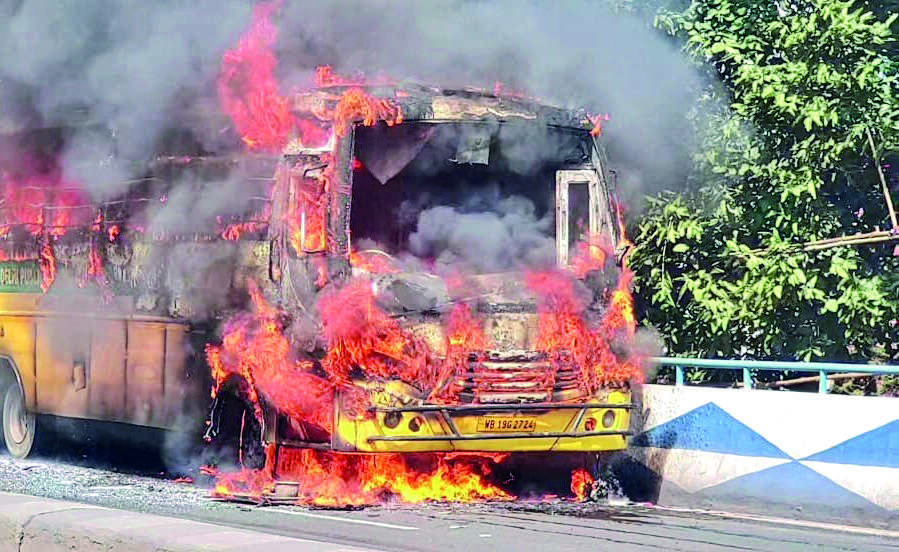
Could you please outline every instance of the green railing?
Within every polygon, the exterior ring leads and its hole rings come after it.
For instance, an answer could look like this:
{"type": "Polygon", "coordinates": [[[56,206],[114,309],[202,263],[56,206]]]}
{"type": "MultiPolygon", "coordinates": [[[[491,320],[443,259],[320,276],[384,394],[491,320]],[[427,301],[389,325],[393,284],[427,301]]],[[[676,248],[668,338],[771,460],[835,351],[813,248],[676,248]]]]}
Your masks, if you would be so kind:
{"type": "Polygon", "coordinates": [[[651,361],[661,366],[675,367],[675,386],[685,386],[684,376],[685,368],[697,368],[734,371],[741,371],[744,390],[753,389],[752,371],[763,370],[786,372],[818,372],[819,393],[828,393],[828,373],[850,373],[880,375],[899,375],[899,365],[856,364],[848,363],[801,362],[739,360],[705,359],[662,357],[653,357],[651,361]]]}

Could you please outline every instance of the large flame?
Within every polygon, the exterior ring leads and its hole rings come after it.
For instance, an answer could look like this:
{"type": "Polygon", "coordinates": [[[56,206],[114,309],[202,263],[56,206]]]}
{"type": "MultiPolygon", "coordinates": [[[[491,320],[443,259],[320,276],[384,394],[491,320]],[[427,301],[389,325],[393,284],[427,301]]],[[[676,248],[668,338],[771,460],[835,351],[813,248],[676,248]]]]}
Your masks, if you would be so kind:
{"type": "Polygon", "coordinates": [[[277,59],[272,49],[277,37],[277,29],[271,20],[272,15],[280,8],[281,0],[275,0],[258,4],[254,9],[251,27],[243,36],[237,46],[225,53],[218,82],[219,97],[223,108],[233,120],[239,134],[251,150],[278,152],[287,142],[295,126],[295,120],[290,108],[288,99],[280,94],[275,72],[277,65],[277,59]]]}
{"type": "Polygon", "coordinates": [[[476,318],[468,304],[458,303],[450,312],[446,325],[446,356],[430,398],[441,402],[452,403],[458,402],[458,395],[460,391],[456,381],[456,375],[465,371],[470,361],[470,355],[473,351],[478,352],[486,351],[490,344],[484,332],[482,322],[476,318]]]}
{"type": "MultiPolygon", "coordinates": [[[[0,237],[9,235],[13,228],[21,228],[33,236],[39,245],[31,255],[14,254],[15,260],[35,260],[39,262],[42,274],[41,288],[45,292],[49,290],[56,278],[58,270],[54,242],[75,227],[88,225],[91,210],[83,189],[78,184],[65,180],[55,159],[39,161],[24,154],[15,170],[0,172],[0,220],[0,237]]],[[[95,278],[102,266],[98,264],[98,252],[92,247],[89,259],[87,278],[95,278]]],[[[10,257],[4,252],[3,257],[10,257]]]]}
{"type": "Polygon", "coordinates": [[[279,452],[277,462],[268,469],[260,471],[246,470],[220,478],[214,494],[223,498],[246,493],[261,495],[274,488],[276,482],[294,482],[298,489],[297,503],[328,507],[375,504],[389,500],[407,503],[419,503],[429,501],[507,500],[514,497],[490,481],[492,466],[503,456],[485,455],[423,455],[407,456],[394,454],[372,455],[339,454],[297,449],[284,449],[279,452]]]}
{"type": "MultiPolygon", "coordinates": [[[[254,311],[239,315],[227,323],[222,345],[206,347],[207,358],[216,382],[213,397],[235,374],[247,381],[249,396],[260,419],[264,400],[293,419],[311,423],[323,428],[330,428],[335,388],[348,382],[350,368],[359,367],[371,376],[394,377],[413,382],[428,381],[428,357],[422,345],[375,305],[369,281],[357,280],[323,298],[320,307],[329,348],[321,365],[328,377],[316,376],[314,362],[295,358],[290,341],[284,332],[285,315],[268,303],[254,284],[250,286],[254,311]]],[[[283,448],[275,455],[273,447],[267,456],[265,468],[258,471],[246,470],[220,477],[215,492],[217,496],[226,497],[236,494],[262,496],[273,488],[276,481],[294,481],[300,486],[299,502],[327,506],[339,506],[377,503],[388,497],[405,502],[506,499],[512,496],[489,481],[490,466],[503,457],[492,455],[424,455],[416,460],[400,455],[349,455],[283,448]]],[[[458,309],[450,326],[466,336],[449,338],[457,345],[480,340],[477,330],[463,329],[474,322],[465,309],[458,309]]]]}
{"type": "Polygon", "coordinates": [[[585,315],[586,305],[577,292],[574,279],[563,271],[530,272],[526,278],[527,285],[538,297],[538,310],[539,314],[537,347],[548,354],[558,365],[574,365],[580,367],[581,375],[579,382],[583,393],[592,394],[602,387],[624,381],[639,381],[643,378],[638,359],[620,359],[612,350],[611,345],[622,331],[628,336],[633,336],[634,327],[628,322],[633,320],[632,299],[626,287],[630,280],[629,271],[625,269],[619,282],[619,287],[613,294],[614,299],[599,324],[590,324],[585,315]]]}
{"type": "Polygon", "coordinates": [[[2,207],[3,222],[0,226],[0,236],[8,234],[12,226],[22,226],[35,236],[46,234],[52,237],[63,236],[72,225],[87,223],[82,215],[87,211],[77,208],[85,203],[84,193],[78,185],[62,179],[59,169],[54,166],[48,171],[40,171],[31,162],[23,164],[28,173],[16,175],[8,173],[0,173],[0,207],[2,207]]]}
{"type": "Polygon", "coordinates": [[[283,332],[285,320],[283,314],[271,306],[263,297],[257,286],[251,281],[249,288],[254,308],[253,312],[240,314],[227,323],[221,346],[207,345],[206,354],[216,385],[213,391],[213,397],[234,374],[241,376],[248,385],[247,390],[256,409],[257,417],[262,418],[261,402],[257,393],[262,393],[270,403],[277,405],[278,409],[296,420],[305,420],[323,427],[329,427],[331,423],[331,399],[334,389],[328,381],[311,373],[312,363],[307,360],[294,358],[290,342],[283,332]]]}
{"type": "MultiPolygon", "coordinates": [[[[248,396],[261,420],[263,402],[292,420],[312,424],[327,432],[331,430],[336,388],[341,388],[357,406],[347,411],[366,412],[369,396],[350,381],[361,372],[368,379],[399,379],[429,393],[432,400],[444,403],[459,403],[455,376],[470,366],[472,351],[486,351],[490,345],[478,316],[464,303],[457,304],[446,317],[446,354],[442,358],[432,354],[426,345],[378,307],[371,279],[355,278],[323,295],[317,307],[327,350],[321,362],[300,356],[286,331],[289,316],[265,300],[257,286],[250,284],[253,311],[239,314],[226,324],[221,346],[207,346],[207,358],[216,382],[213,396],[236,374],[246,381],[248,396]]],[[[253,495],[260,497],[272,490],[276,481],[294,481],[300,488],[300,502],[332,506],[375,503],[387,497],[407,502],[509,498],[509,494],[488,481],[490,461],[476,456],[466,457],[464,462],[435,455],[427,462],[417,463],[402,455],[345,455],[284,448],[268,456],[265,469],[222,476],[216,492],[218,496],[253,495]]],[[[604,385],[640,379],[638,358],[619,359],[609,344],[618,337],[633,335],[632,306],[627,289],[628,273],[620,280],[609,309],[598,323],[590,324],[584,314],[585,304],[576,297],[574,275],[565,271],[529,273],[526,281],[540,299],[538,347],[557,363],[581,365],[581,386],[590,394],[604,385]]],[[[553,383],[551,370],[544,385],[551,390],[553,383]]],[[[590,484],[573,482],[572,489],[582,489],[590,484]]],[[[575,474],[577,481],[586,481],[588,476],[575,474]]]]}
{"type": "Polygon", "coordinates": [[[343,383],[348,381],[349,374],[356,366],[370,376],[384,378],[395,377],[408,382],[415,382],[426,385],[433,382],[427,346],[401,328],[397,320],[389,316],[376,305],[371,282],[364,279],[354,279],[344,286],[324,295],[319,302],[319,311],[323,324],[323,333],[328,343],[328,352],[321,364],[334,382],[343,383]]]}

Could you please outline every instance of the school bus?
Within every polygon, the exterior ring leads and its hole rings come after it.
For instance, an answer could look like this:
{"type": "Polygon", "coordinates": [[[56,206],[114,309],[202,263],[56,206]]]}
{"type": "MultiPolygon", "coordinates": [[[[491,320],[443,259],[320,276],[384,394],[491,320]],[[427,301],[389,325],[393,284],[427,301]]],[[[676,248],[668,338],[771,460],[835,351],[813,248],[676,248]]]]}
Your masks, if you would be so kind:
{"type": "MultiPolygon", "coordinates": [[[[184,430],[209,410],[207,439],[241,439],[238,446],[250,448],[270,444],[345,452],[536,451],[593,452],[625,449],[630,433],[631,388],[627,380],[586,395],[578,381],[579,366],[557,364],[535,349],[539,323],[534,300],[521,285],[520,257],[534,256],[567,267],[576,241],[584,235],[600,236],[613,245],[620,241],[609,166],[587,113],[550,107],[530,100],[475,91],[392,85],[366,87],[363,93],[401,109],[402,124],[386,125],[359,116],[317,141],[293,139],[278,154],[210,153],[186,140],[144,168],[138,181],[112,200],[47,206],[72,212],[62,223],[49,214],[34,221],[2,220],[0,283],[0,389],[4,444],[15,457],[27,457],[40,437],[38,418],[48,416],[116,422],[175,431],[184,430]],[[250,279],[290,317],[315,311],[315,298],[322,288],[362,275],[391,295],[381,306],[427,344],[436,357],[446,353],[445,305],[453,300],[431,272],[462,261],[482,293],[472,301],[491,347],[470,353],[469,366],[453,376],[459,391],[455,402],[435,401],[415,382],[357,376],[333,388],[331,428],[291,418],[239,373],[222,384],[210,409],[208,399],[212,383],[202,355],[204,344],[218,342],[220,321],[246,306],[246,290],[250,279]],[[239,182],[241,206],[227,205],[223,216],[205,213],[209,181],[239,182]],[[473,229],[471,220],[486,221],[510,232],[539,230],[492,248],[485,258],[477,254],[495,233],[473,229]],[[375,257],[392,269],[371,275],[350,260],[356,255],[375,257]],[[185,194],[189,208],[177,207],[173,198],[186,186],[198,191],[185,194]],[[457,217],[458,227],[441,228],[440,214],[457,217]],[[358,390],[366,392],[369,403],[359,412],[358,390]],[[440,242],[455,228],[472,232],[440,242]],[[420,262],[406,259],[411,242],[420,262]],[[53,282],[47,282],[52,260],[53,282]]],[[[332,85],[296,95],[292,107],[299,121],[313,121],[335,108],[350,87],[332,85]]],[[[303,355],[321,358],[321,340],[310,340],[303,355]]],[[[597,298],[612,284],[593,277],[597,298]]]]}

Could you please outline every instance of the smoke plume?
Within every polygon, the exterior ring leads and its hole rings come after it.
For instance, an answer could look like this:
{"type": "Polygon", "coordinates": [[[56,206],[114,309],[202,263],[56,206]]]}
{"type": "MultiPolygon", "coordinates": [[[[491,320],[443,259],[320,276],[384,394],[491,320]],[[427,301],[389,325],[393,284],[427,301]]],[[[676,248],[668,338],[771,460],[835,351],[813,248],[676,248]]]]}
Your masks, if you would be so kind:
{"type": "Polygon", "coordinates": [[[217,0],[138,2],[55,2],[51,0],[7,1],[6,17],[0,18],[0,88],[4,98],[16,98],[2,107],[2,117],[7,128],[43,126],[76,126],[65,147],[64,167],[69,178],[79,181],[99,199],[118,192],[130,169],[123,159],[143,159],[152,156],[165,129],[191,122],[192,115],[206,99],[214,98],[214,81],[224,50],[234,43],[248,22],[251,4],[235,0],[217,0]]]}
{"type": "MultiPolygon", "coordinates": [[[[583,106],[612,116],[606,127],[606,140],[617,164],[636,168],[627,182],[643,191],[674,186],[682,179],[690,142],[684,116],[694,99],[699,80],[672,44],[637,18],[611,12],[605,3],[572,0],[557,2],[502,0],[398,3],[387,0],[336,0],[327,2],[285,1],[280,18],[279,57],[286,87],[309,83],[314,66],[333,63],[339,71],[381,75],[449,86],[492,86],[499,81],[507,91],[523,91],[566,107],[583,106]]],[[[235,0],[132,2],[53,2],[49,0],[7,0],[0,26],[0,85],[3,101],[2,128],[82,122],[97,126],[77,133],[68,140],[64,159],[67,176],[84,184],[99,198],[116,192],[130,170],[120,159],[149,157],[160,147],[159,140],[173,123],[192,126],[204,146],[217,147],[227,126],[202,118],[213,102],[214,82],[223,51],[234,43],[248,23],[252,3],[235,0]],[[109,129],[109,134],[98,133],[97,128],[109,129]]]]}
{"type": "Polygon", "coordinates": [[[419,213],[417,231],[410,236],[409,243],[410,252],[418,256],[435,260],[437,268],[465,267],[475,272],[498,272],[527,266],[531,267],[550,266],[555,260],[555,241],[551,236],[552,219],[548,216],[538,220],[532,203],[526,198],[512,196],[499,201],[491,211],[467,212],[446,206],[433,207],[419,213]]]}
{"type": "MultiPolygon", "coordinates": [[[[690,132],[685,117],[696,96],[701,80],[671,41],[636,17],[611,12],[608,2],[499,0],[399,3],[386,0],[336,0],[328,2],[297,2],[286,4],[282,20],[283,34],[280,45],[286,82],[308,82],[314,65],[328,63],[345,73],[361,72],[448,86],[478,86],[492,89],[498,81],[506,91],[522,91],[563,107],[582,107],[612,116],[603,133],[614,164],[630,168],[628,183],[637,190],[624,190],[628,197],[679,185],[689,164],[690,132]]],[[[536,146],[529,151],[521,151],[522,160],[538,151],[536,146]]]]}

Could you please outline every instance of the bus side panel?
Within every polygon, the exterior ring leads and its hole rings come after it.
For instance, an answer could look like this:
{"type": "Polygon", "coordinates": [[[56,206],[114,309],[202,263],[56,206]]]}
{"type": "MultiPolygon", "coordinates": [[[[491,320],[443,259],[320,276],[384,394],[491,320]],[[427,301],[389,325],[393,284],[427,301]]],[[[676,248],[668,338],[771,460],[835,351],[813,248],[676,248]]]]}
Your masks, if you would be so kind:
{"type": "Polygon", "coordinates": [[[37,411],[41,413],[82,418],[87,416],[89,400],[88,378],[91,329],[89,324],[85,324],[83,319],[71,318],[42,318],[37,320],[36,344],[37,380],[37,411]]]}
{"type": "Polygon", "coordinates": [[[187,362],[187,332],[186,327],[172,323],[165,328],[165,346],[164,357],[165,371],[164,388],[165,406],[164,419],[165,427],[172,429],[193,429],[180,427],[182,416],[192,416],[196,420],[203,420],[205,416],[205,409],[201,408],[193,412],[199,406],[206,407],[209,395],[201,396],[200,382],[188,379],[187,362]]]}
{"type": "Polygon", "coordinates": [[[26,401],[26,408],[30,411],[36,410],[35,381],[35,345],[34,338],[35,332],[34,319],[30,317],[0,317],[0,354],[10,358],[18,371],[24,390],[26,401]]]}
{"type": "Polygon", "coordinates": [[[126,403],[125,358],[126,329],[124,320],[99,320],[94,322],[91,342],[90,389],[90,402],[88,410],[90,417],[105,421],[127,421],[126,403]]]}
{"type": "Polygon", "coordinates": [[[159,427],[164,427],[164,387],[165,367],[164,363],[165,325],[158,323],[127,321],[126,409],[128,422],[140,425],[159,427]]]}

